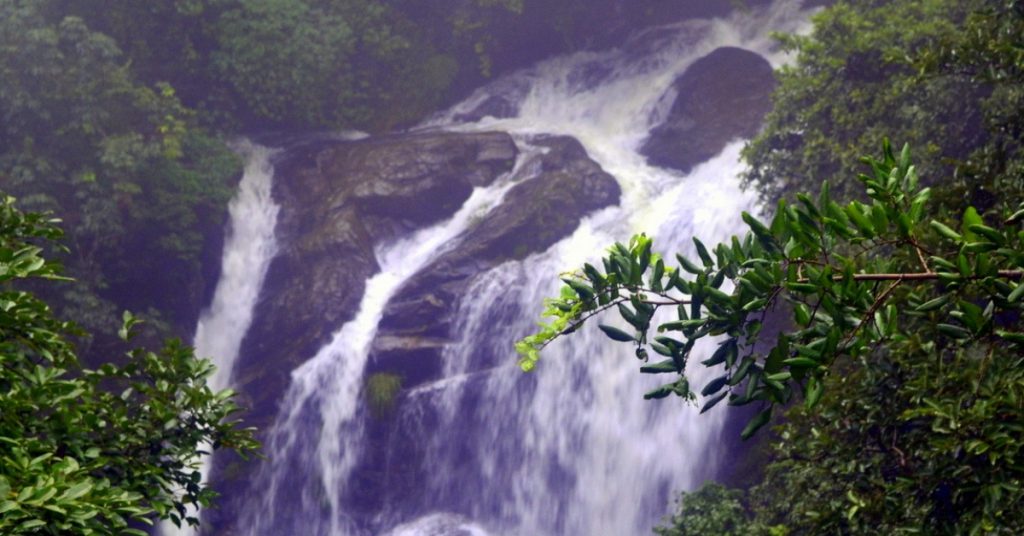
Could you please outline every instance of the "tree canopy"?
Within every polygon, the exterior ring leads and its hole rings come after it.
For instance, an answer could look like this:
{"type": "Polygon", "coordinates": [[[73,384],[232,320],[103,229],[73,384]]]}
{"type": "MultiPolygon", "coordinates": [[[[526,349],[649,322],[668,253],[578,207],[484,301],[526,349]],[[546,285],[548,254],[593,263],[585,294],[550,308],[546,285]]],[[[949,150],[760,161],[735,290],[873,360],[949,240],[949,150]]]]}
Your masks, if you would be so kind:
{"type": "Polygon", "coordinates": [[[794,63],[777,71],[778,84],[764,130],[743,152],[750,167],[745,178],[772,202],[787,192],[816,191],[821,181],[831,179],[836,195],[841,198],[862,194],[856,182],[834,178],[857,176],[860,156],[871,153],[884,135],[910,144],[916,149],[919,174],[932,186],[942,186],[934,209],[962,208],[965,199],[983,211],[1003,200],[1012,200],[1024,195],[1022,176],[1021,112],[1024,95],[1024,62],[1021,58],[1019,37],[1024,31],[1024,4],[1017,0],[919,0],[896,3],[850,0],[835,3],[814,17],[814,31],[807,36],[781,36],[783,47],[797,56],[794,63]]]}

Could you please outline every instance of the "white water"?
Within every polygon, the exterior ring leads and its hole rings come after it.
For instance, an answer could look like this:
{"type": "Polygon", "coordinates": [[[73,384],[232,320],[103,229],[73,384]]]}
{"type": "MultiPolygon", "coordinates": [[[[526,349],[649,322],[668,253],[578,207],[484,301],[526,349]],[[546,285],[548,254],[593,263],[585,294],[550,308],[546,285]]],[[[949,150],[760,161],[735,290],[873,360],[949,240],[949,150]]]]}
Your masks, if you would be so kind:
{"type": "Polygon", "coordinates": [[[428,263],[456,245],[460,234],[501,202],[518,170],[514,170],[485,188],[476,188],[457,213],[446,221],[419,231],[375,252],[381,271],[369,279],[356,317],[344,325],[314,357],[292,372],[292,382],[284,401],[269,446],[274,457],[259,477],[271,492],[264,495],[262,507],[246,509],[243,525],[248,534],[271,534],[275,532],[278,494],[291,495],[298,489],[292,463],[297,460],[318,484],[316,495],[304,490],[300,510],[315,513],[300,530],[306,534],[347,534],[357,529],[342,509],[341,498],[348,484],[346,479],[361,454],[362,424],[356,417],[362,402],[360,398],[369,350],[385,307],[399,286],[428,263]],[[310,418],[320,421],[311,430],[308,424],[310,418]]]}
{"type": "MultiPolygon", "coordinates": [[[[212,358],[217,369],[208,382],[212,390],[217,391],[228,388],[241,342],[251,323],[256,302],[271,260],[277,251],[274,233],[279,207],[274,203],[271,193],[273,170],[270,161],[273,151],[243,140],[234,147],[246,160],[245,169],[236,194],[229,205],[229,221],[221,263],[221,273],[210,307],[200,314],[193,343],[197,356],[212,358]]],[[[166,535],[191,536],[196,532],[186,525],[179,528],[168,522],[162,525],[161,532],[166,535]]],[[[204,482],[209,471],[209,458],[204,458],[201,470],[204,482]]]]}
{"type": "MultiPolygon", "coordinates": [[[[412,421],[428,407],[443,414],[442,433],[434,433],[426,463],[431,469],[425,489],[427,515],[418,522],[445,518],[451,510],[484,525],[496,535],[645,534],[667,510],[673,492],[698,486],[720,462],[715,447],[724,420],[722,410],[705,415],[673,398],[658,402],[643,401],[642,394],[665,380],[641,375],[630,348],[609,342],[593,325],[548,347],[532,378],[519,372],[509,349],[512,341],[530,332],[544,297],[558,294],[557,274],[594,261],[607,246],[642,231],[654,236],[657,250],[693,254],[691,235],[713,244],[745,229],[738,216],[742,210],[756,211],[755,198],[738,186],[740,139],[686,175],[648,165],[637,151],[650,130],[665,117],[671,82],[694,61],[721,46],[735,46],[759,52],[776,67],[786,59],[774,49],[768,31],[798,31],[807,17],[790,3],[779,3],[769,11],[735,16],[729,20],[687,22],[633,43],[651,52],[641,56],[620,50],[555,58],[517,76],[527,80],[502,81],[482,90],[433,125],[442,125],[501,87],[529,87],[514,119],[486,119],[476,124],[447,126],[462,130],[506,130],[520,135],[550,133],[570,135],[582,141],[590,156],[617,178],[625,193],[621,205],[586,218],[574,234],[540,255],[499,267],[477,281],[459,314],[461,341],[445,349],[446,377],[437,388],[425,385],[409,398],[422,397],[421,407],[408,409],[412,421]],[[605,72],[597,82],[585,75],[597,67],[605,72]]],[[[716,373],[698,365],[687,372],[697,391],[716,373]]],[[[401,504],[383,516],[385,525],[406,522],[401,504]]],[[[425,522],[423,531],[401,534],[433,534],[425,522]]],[[[699,363],[700,347],[690,363],[699,363]]]]}
{"type": "MultiPolygon", "coordinates": [[[[688,22],[635,39],[626,49],[559,57],[487,88],[426,127],[476,131],[507,130],[521,140],[536,134],[569,134],[582,142],[591,157],[619,181],[624,193],[621,204],[586,217],[572,236],[522,262],[509,262],[478,278],[462,303],[453,337],[459,340],[445,349],[445,379],[404,393],[399,427],[423,444],[426,475],[412,494],[415,504],[389,502],[370,524],[395,536],[427,536],[453,534],[553,535],[646,533],[667,510],[674,491],[697,486],[719,463],[715,447],[722,425],[722,411],[702,416],[678,399],[647,403],[641,395],[664,379],[641,376],[629,347],[612,344],[595,329],[587,328],[549,347],[534,374],[522,374],[515,365],[511,342],[531,331],[544,298],[558,293],[557,274],[597,259],[606,246],[643,230],[654,237],[658,250],[692,253],[691,235],[711,244],[743,229],[737,214],[754,208],[754,198],[738,187],[740,139],[728,145],[721,154],[685,175],[647,165],[637,150],[649,131],[665,117],[671,82],[696,59],[723,45],[754,49],[778,66],[784,59],[772,46],[768,31],[796,31],[807,16],[782,1],[768,11],[743,14],[724,20],[688,22]],[[518,117],[457,125],[451,120],[502,87],[529,88],[518,97],[518,117]]],[[[369,532],[365,513],[360,521],[346,511],[352,475],[364,447],[361,390],[368,353],[385,305],[400,285],[438,255],[483,212],[498,204],[508,184],[508,177],[492,188],[478,190],[452,219],[379,250],[380,273],[368,280],[358,316],[337,331],[330,342],[295,372],[267,450],[270,457],[241,523],[241,533],[258,535],[283,533],[339,536],[369,532]]],[[[712,373],[698,368],[689,373],[698,390],[712,373]]],[[[403,452],[401,445],[375,445],[403,452]]]]}

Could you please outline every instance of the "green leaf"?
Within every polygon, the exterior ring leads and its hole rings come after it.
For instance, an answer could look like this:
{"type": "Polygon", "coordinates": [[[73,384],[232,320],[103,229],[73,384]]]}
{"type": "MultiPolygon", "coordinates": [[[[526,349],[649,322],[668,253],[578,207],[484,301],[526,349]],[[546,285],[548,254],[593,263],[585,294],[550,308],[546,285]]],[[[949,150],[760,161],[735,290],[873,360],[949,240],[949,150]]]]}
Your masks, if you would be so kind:
{"type": "Polygon", "coordinates": [[[845,212],[855,224],[857,229],[866,237],[870,238],[874,237],[875,232],[872,223],[861,211],[861,204],[856,202],[852,202],[845,208],[845,212]]]}
{"type": "Polygon", "coordinates": [[[602,324],[597,325],[600,330],[604,332],[606,336],[616,341],[623,342],[634,342],[637,340],[634,336],[614,327],[602,324]]]}
{"type": "Polygon", "coordinates": [[[806,327],[810,324],[811,317],[809,308],[803,303],[799,303],[794,306],[794,317],[798,325],[806,327]]]}
{"type": "Polygon", "coordinates": [[[1007,296],[1007,301],[1011,303],[1016,303],[1024,294],[1024,282],[1017,284],[1016,288],[1007,296]]]}
{"type": "Polygon", "coordinates": [[[616,305],[620,315],[620,316],[630,324],[638,331],[642,331],[646,329],[648,320],[647,318],[642,318],[628,307],[621,303],[616,305]]]}
{"type": "Polygon", "coordinates": [[[0,515],[13,510],[20,509],[20,505],[16,502],[11,500],[6,500],[0,503],[0,515]]]}
{"type": "Polygon", "coordinates": [[[675,383],[671,383],[669,384],[665,384],[644,394],[643,397],[645,400],[660,399],[667,397],[675,392],[675,383]]]}
{"type": "Polygon", "coordinates": [[[969,229],[971,226],[984,224],[983,220],[977,211],[973,206],[968,206],[965,210],[961,222],[961,229],[964,239],[969,242],[975,242],[979,240],[978,235],[969,229]]]}
{"type": "Polygon", "coordinates": [[[944,323],[936,325],[936,329],[942,333],[954,339],[965,339],[971,337],[971,332],[959,326],[944,323]]]}
{"type": "Polygon", "coordinates": [[[724,362],[727,363],[727,367],[731,367],[732,362],[735,358],[737,347],[737,343],[736,339],[729,339],[729,340],[722,342],[710,358],[701,362],[702,364],[709,367],[717,365],[724,362]]]}
{"type": "Polygon", "coordinates": [[[719,394],[714,397],[705,403],[701,410],[700,409],[700,414],[707,412],[724,399],[729,393],[728,391],[719,394]]]}
{"type": "Polygon", "coordinates": [[[728,375],[726,374],[718,377],[712,380],[702,389],[701,394],[704,396],[708,396],[718,392],[720,390],[725,386],[728,380],[728,375]]]}
{"type": "Polygon", "coordinates": [[[938,232],[943,236],[954,241],[959,242],[963,239],[961,235],[947,226],[937,221],[934,220],[930,222],[930,226],[938,232]]]}
{"type": "Polygon", "coordinates": [[[872,205],[871,214],[873,227],[877,235],[883,235],[887,233],[889,222],[888,217],[884,208],[882,205],[876,202],[876,203],[872,205]]]}
{"type": "Polygon", "coordinates": [[[729,384],[730,386],[734,386],[740,383],[747,375],[750,371],[756,360],[751,356],[747,356],[742,360],[730,379],[729,384]]]}
{"type": "Polygon", "coordinates": [[[1015,212],[1008,218],[1005,221],[1006,224],[1011,224],[1016,223],[1019,221],[1024,220],[1024,208],[1015,212]]]}
{"type": "Polygon", "coordinates": [[[696,247],[698,254],[706,268],[711,268],[714,266],[714,262],[707,249],[703,243],[696,237],[692,237],[692,240],[696,247]]]}
{"type": "Polygon", "coordinates": [[[792,367],[814,368],[821,364],[816,360],[804,357],[795,357],[782,360],[783,363],[792,367]]]}
{"type": "Polygon", "coordinates": [[[641,367],[641,373],[650,373],[654,374],[665,373],[673,373],[680,372],[677,367],[675,362],[673,359],[669,359],[653,364],[648,364],[641,367]]]}
{"type": "Polygon", "coordinates": [[[704,270],[700,268],[685,257],[680,254],[676,255],[677,260],[680,264],[684,270],[693,274],[700,274],[704,272],[704,270]]]}
{"type": "Polygon", "coordinates": [[[593,265],[586,263],[583,268],[583,271],[586,276],[595,287],[600,287],[605,283],[605,279],[597,269],[593,265]]]}
{"type": "Polygon", "coordinates": [[[34,519],[23,522],[18,527],[18,531],[28,531],[35,528],[41,527],[46,525],[45,521],[37,519],[34,519]]]}
{"type": "Polygon", "coordinates": [[[744,222],[748,225],[763,247],[770,252],[779,250],[776,242],[770,230],[759,221],[748,213],[744,211],[741,215],[744,222]]]}
{"type": "Polygon", "coordinates": [[[589,286],[582,282],[573,278],[563,278],[562,281],[566,283],[579,297],[580,301],[585,303],[592,302],[595,296],[594,290],[589,286]]]}
{"type": "Polygon", "coordinates": [[[1015,343],[1024,344],[1024,333],[1008,332],[1009,331],[1000,330],[996,332],[998,336],[1004,339],[1015,343]]]}
{"type": "Polygon", "coordinates": [[[750,420],[741,433],[741,438],[745,440],[753,436],[756,432],[770,421],[772,410],[770,406],[763,410],[750,420]]]}
{"type": "Polygon", "coordinates": [[[940,308],[948,303],[953,295],[951,294],[947,294],[928,301],[916,307],[915,310],[919,312],[928,312],[940,308]]]}
{"type": "Polygon", "coordinates": [[[84,481],[76,484],[67,490],[60,496],[59,500],[64,501],[68,501],[76,499],[88,493],[92,490],[93,486],[90,481],[84,481]]]}
{"type": "Polygon", "coordinates": [[[757,298],[743,305],[742,310],[746,312],[756,311],[764,308],[767,303],[767,298],[757,298]]]}
{"type": "Polygon", "coordinates": [[[1005,238],[1002,233],[992,228],[982,224],[972,224],[968,226],[968,230],[976,234],[984,237],[994,243],[1001,245],[1005,244],[1005,238]]]}
{"type": "Polygon", "coordinates": [[[805,403],[805,407],[809,410],[814,408],[820,400],[824,389],[823,383],[816,376],[811,376],[808,382],[805,403]]]}

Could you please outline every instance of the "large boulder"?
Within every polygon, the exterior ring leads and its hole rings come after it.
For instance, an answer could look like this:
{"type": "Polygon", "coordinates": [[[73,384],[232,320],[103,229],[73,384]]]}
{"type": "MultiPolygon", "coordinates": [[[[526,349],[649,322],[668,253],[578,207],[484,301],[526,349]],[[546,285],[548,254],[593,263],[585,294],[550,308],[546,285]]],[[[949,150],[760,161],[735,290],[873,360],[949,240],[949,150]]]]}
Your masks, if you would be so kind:
{"type": "Polygon", "coordinates": [[[449,342],[451,324],[458,305],[473,277],[505,261],[522,259],[533,253],[543,251],[575,230],[581,218],[595,210],[619,203],[620,189],[616,180],[591,159],[578,141],[569,137],[546,137],[530,142],[544,149],[535,156],[536,164],[521,166],[522,171],[536,176],[525,177],[505,195],[504,202],[461,238],[458,246],[436,259],[403,285],[386,308],[371,352],[369,373],[384,372],[402,375],[404,386],[408,387],[440,377],[443,347],[449,342]]]}
{"type": "Polygon", "coordinates": [[[753,52],[733,47],[721,47],[693,63],[672,85],[678,95],[664,123],[653,130],[641,150],[651,164],[687,172],[694,166],[716,155],[733,139],[753,137],[758,131],[765,115],[771,108],[771,95],[776,83],[771,66],[765,59],[753,52]]]}

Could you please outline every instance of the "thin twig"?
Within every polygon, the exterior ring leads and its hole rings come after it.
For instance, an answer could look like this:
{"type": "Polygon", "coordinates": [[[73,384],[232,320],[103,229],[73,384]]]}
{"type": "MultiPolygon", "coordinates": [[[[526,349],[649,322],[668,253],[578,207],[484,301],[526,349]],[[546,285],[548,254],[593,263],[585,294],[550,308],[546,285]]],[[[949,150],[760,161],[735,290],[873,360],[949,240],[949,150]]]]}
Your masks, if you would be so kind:
{"type": "MultiPolygon", "coordinates": [[[[916,272],[912,273],[882,273],[854,274],[852,278],[856,281],[889,281],[936,280],[940,279],[940,274],[935,272],[916,272]]],[[[998,270],[998,277],[1005,279],[1020,279],[1024,278],[1024,270],[998,270]]],[[[971,280],[982,279],[987,276],[977,276],[970,276],[963,278],[971,280]]],[[[833,281],[843,281],[844,275],[837,275],[833,277],[833,281]]],[[[811,280],[805,279],[796,281],[800,283],[807,283],[811,280]]]]}
{"type": "Polygon", "coordinates": [[[871,318],[884,303],[892,292],[905,280],[901,278],[896,280],[879,295],[865,313],[860,322],[851,332],[844,341],[842,347],[847,348],[860,329],[861,326],[870,321],[871,318]]]}

